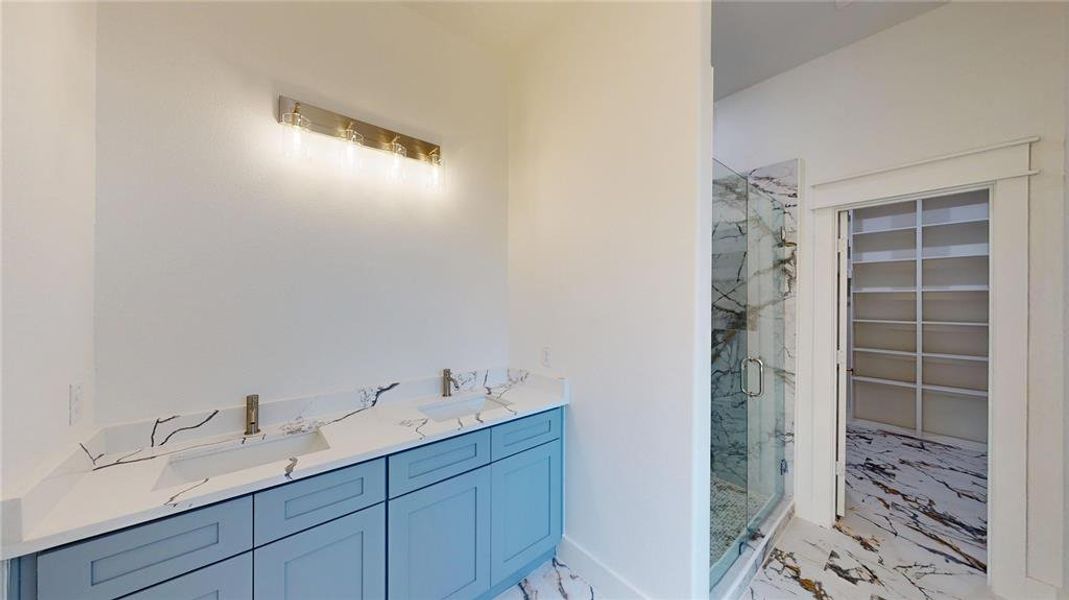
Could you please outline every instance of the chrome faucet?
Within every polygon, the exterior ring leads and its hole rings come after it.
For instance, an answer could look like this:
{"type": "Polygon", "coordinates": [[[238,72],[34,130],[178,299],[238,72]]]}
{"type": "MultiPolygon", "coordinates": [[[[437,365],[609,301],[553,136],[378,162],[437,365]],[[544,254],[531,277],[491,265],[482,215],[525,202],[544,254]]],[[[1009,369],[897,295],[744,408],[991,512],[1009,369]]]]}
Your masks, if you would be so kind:
{"type": "Polygon", "coordinates": [[[452,394],[452,376],[451,369],[447,368],[442,371],[442,396],[446,397],[450,397],[452,394]]]}
{"type": "Polygon", "coordinates": [[[256,394],[246,396],[245,421],[245,435],[251,435],[259,433],[259,396],[256,394]]]}

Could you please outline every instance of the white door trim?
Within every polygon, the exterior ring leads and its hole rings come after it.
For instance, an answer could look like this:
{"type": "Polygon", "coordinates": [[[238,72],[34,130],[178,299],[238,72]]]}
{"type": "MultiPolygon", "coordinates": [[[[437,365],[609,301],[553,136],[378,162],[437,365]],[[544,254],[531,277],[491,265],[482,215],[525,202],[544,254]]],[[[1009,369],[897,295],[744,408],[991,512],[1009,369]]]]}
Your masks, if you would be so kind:
{"type": "Polygon", "coordinates": [[[1030,163],[1031,145],[1039,139],[1031,137],[826,181],[808,187],[801,203],[798,297],[798,395],[796,401],[796,511],[800,517],[823,526],[831,526],[835,520],[836,364],[837,251],[836,235],[837,211],[896,198],[962,187],[991,187],[991,264],[990,327],[991,345],[989,405],[989,495],[988,578],[994,592],[1007,597],[1054,598],[1054,588],[1027,575],[1027,401],[1028,345],[1028,216],[1029,176],[1036,174],[1030,163]]]}

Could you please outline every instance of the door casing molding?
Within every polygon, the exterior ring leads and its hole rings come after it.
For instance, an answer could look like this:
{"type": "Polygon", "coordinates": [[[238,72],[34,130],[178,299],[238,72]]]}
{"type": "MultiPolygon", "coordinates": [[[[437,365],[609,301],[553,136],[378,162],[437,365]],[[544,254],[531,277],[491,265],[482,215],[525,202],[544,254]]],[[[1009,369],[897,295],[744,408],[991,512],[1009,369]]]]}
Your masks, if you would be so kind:
{"type": "Polygon", "coordinates": [[[1040,138],[1029,137],[806,185],[800,204],[798,307],[798,336],[797,389],[795,417],[796,471],[795,505],[799,517],[829,528],[835,521],[837,237],[837,211],[913,196],[962,188],[990,188],[990,273],[991,278],[989,396],[988,581],[994,592],[1007,597],[1055,598],[1055,588],[1027,575],[1027,513],[1028,405],[1020,400],[1028,397],[1028,319],[1029,177],[1039,172],[1031,168],[1031,146],[1040,138]]]}

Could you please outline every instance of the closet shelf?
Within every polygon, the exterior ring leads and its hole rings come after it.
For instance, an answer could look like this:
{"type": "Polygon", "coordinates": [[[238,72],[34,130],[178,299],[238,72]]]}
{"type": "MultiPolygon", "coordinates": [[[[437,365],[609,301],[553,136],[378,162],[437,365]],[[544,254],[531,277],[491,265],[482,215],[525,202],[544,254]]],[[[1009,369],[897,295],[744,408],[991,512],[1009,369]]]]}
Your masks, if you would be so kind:
{"type": "Polygon", "coordinates": [[[853,261],[854,266],[869,264],[884,264],[889,263],[912,262],[916,261],[916,257],[910,257],[906,258],[893,258],[879,259],[857,260],[853,261]]]}
{"type": "Polygon", "coordinates": [[[967,253],[932,256],[922,256],[922,260],[926,261],[933,260],[942,260],[966,258],[989,258],[989,253],[969,252],[967,253]]]}
{"type": "Polygon", "coordinates": [[[910,351],[904,351],[876,348],[858,347],[854,347],[854,351],[857,352],[871,353],[914,357],[918,353],[910,351]]]}
{"type": "Polygon", "coordinates": [[[914,230],[918,227],[915,225],[893,227],[866,231],[856,231],[852,232],[853,236],[869,235],[874,234],[897,232],[910,230],[914,230]]]}
{"type": "Polygon", "coordinates": [[[966,388],[928,384],[922,384],[922,390],[940,392],[973,397],[982,398],[987,398],[988,394],[986,391],[966,388]]]}
{"type": "Polygon", "coordinates": [[[988,222],[990,218],[986,217],[981,218],[975,218],[932,223],[926,223],[922,224],[922,228],[927,228],[951,226],[957,225],[988,222]]]}
{"type": "Polygon", "coordinates": [[[856,288],[852,291],[855,293],[911,293],[916,291],[916,287],[878,287],[856,288]]]}
{"type": "Polygon", "coordinates": [[[921,325],[929,326],[927,325],[942,326],[953,326],[976,327],[988,327],[988,322],[975,322],[953,321],[923,321],[921,325]]]}
{"type": "Polygon", "coordinates": [[[921,353],[923,358],[943,359],[964,361],[987,362],[988,358],[987,356],[967,355],[960,354],[938,353],[921,353]]]}
{"type": "Polygon", "coordinates": [[[950,285],[948,286],[925,286],[920,290],[924,292],[984,292],[989,291],[989,285],[950,285]]]}
{"type": "Polygon", "coordinates": [[[851,377],[853,381],[857,381],[887,385],[914,389],[916,388],[916,384],[912,382],[864,376],[855,375],[851,377]]]}

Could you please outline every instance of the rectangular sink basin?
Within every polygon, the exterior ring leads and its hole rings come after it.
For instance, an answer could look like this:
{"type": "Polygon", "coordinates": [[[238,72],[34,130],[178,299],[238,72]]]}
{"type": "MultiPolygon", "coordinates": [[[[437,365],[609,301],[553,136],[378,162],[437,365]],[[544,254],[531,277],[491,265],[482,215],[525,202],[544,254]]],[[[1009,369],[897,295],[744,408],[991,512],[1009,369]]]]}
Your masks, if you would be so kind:
{"type": "Polygon", "coordinates": [[[171,455],[154,489],[159,489],[202,481],[209,478],[266,464],[277,462],[328,449],[330,445],[319,430],[298,434],[275,434],[262,439],[255,437],[246,438],[245,443],[217,448],[194,449],[171,455]]]}
{"type": "Polygon", "coordinates": [[[436,422],[446,421],[476,414],[483,411],[501,407],[507,405],[484,395],[470,395],[466,396],[443,398],[437,401],[417,407],[420,412],[436,422]]]}

